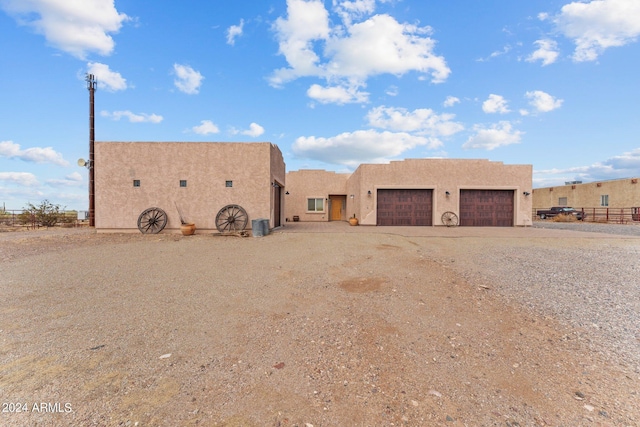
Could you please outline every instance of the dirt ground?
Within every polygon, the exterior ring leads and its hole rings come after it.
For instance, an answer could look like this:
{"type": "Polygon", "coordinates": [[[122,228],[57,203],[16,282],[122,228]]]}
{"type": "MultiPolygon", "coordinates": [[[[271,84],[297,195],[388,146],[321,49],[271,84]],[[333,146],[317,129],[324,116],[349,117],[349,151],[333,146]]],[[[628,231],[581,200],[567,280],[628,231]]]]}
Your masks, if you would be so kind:
{"type": "MultiPolygon", "coordinates": [[[[0,425],[5,426],[612,426],[640,426],[640,377],[634,369],[590,350],[578,331],[552,317],[543,317],[501,297],[489,282],[468,280],[455,266],[457,247],[464,244],[466,253],[505,243],[503,238],[442,239],[374,233],[275,233],[262,238],[162,235],[103,235],[73,231],[40,236],[24,233],[0,237],[0,425]]],[[[532,250],[542,242],[531,241],[532,250]]]]}

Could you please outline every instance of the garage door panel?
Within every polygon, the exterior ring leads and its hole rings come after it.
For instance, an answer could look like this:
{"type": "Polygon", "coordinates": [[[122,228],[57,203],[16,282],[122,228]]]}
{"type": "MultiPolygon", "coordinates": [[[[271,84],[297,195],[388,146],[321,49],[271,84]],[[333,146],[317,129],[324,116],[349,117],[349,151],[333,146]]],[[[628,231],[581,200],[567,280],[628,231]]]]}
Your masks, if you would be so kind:
{"type": "Polygon", "coordinates": [[[461,190],[460,195],[460,226],[500,226],[509,227],[514,225],[514,190],[461,190]]]}
{"type": "Polygon", "coordinates": [[[377,225],[384,226],[428,226],[432,225],[432,190],[416,189],[379,189],[377,192],[377,225]]]}

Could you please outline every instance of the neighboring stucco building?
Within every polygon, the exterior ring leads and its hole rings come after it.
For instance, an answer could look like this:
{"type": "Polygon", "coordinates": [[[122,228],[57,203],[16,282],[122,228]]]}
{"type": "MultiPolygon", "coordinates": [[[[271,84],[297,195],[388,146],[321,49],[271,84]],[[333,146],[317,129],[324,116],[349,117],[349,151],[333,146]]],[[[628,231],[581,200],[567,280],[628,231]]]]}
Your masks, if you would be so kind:
{"type": "Polygon", "coordinates": [[[288,171],[286,180],[285,213],[287,221],[319,221],[344,220],[354,216],[364,225],[442,225],[441,217],[446,211],[457,214],[460,226],[528,226],[532,224],[531,217],[532,165],[510,165],[484,160],[434,159],[411,159],[402,161],[393,161],[388,164],[361,164],[351,175],[317,170],[288,171]]]}
{"type": "Polygon", "coordinates": [[[165,231],[177,231],[181,224],[177,206],[188,221],[196,224],[197,232],[216,231],[216,215],[226,205],[239,205],[247,212],[249,229],[252,219],[268,218],[270,228],[280,226],[285,214],[282,208],[285,177],[285,164],[279,148],[270,143],[154,142],[95,142],[95,226],[98,232],[119,231],[138,231],[138,219],[142,212],[151,207],[162,208],[168,218],[165,231]]]}
{"type": "Polygon", "coordinates": [[[618,209],[640,207],[640,184],[637,178],[610,180],[587,183],[570,183],[560,186],[537,188],[533,192],[533,208],[542,209],[554,206],[567,206],[577,208],[607,208],[618,209]]]}

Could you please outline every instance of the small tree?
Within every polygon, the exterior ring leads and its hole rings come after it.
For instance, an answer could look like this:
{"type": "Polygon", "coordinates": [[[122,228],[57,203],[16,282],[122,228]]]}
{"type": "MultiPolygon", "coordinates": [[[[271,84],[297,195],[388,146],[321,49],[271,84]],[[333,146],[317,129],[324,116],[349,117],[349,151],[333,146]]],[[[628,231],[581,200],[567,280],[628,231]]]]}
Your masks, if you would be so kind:
{"type": "Polygon", "coordinates": [[[49,200],[45,199],[37,206],[29,203],[26,208],[23,208],[23,212],[20,216],[23,218],[27,219],[46,227],[51,227],[56,225],[61,220],[64,215],[64,207],[61,208],[60,205],[52,204],[49,200]]]}

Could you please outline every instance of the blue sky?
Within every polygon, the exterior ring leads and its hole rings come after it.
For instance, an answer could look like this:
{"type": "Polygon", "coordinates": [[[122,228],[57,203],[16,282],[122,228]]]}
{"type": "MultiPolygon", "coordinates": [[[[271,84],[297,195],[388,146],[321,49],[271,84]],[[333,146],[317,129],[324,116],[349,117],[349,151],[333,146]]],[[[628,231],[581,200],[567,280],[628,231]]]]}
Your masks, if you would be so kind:
{"type": "Polygon", "coordinates": [[[640,176],[640,78],[640,1],[634,0],[559,1],[459,0],[454,2],[414,0],[272,0],[227,2],[192,0],[173,2],[140,0],[0,0],[0,201],[10,210],[46,199],[71,209],[87,209],[87,170],[76,165],[77,158],[88,158],[89,113],[85,74],[96,74],[96,141],[271,141],[282,149],[288,171],[309,168],[349,172],[359,164],[410,158],[480,158],[512,164],[533,164],[535,188],[576,180],[589,181],[640,176]]]}

